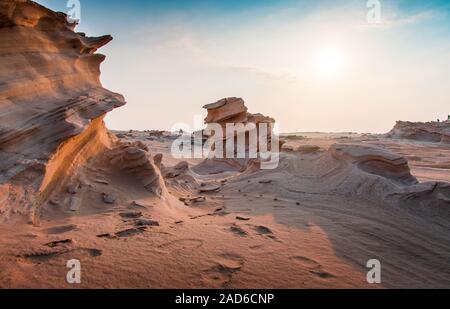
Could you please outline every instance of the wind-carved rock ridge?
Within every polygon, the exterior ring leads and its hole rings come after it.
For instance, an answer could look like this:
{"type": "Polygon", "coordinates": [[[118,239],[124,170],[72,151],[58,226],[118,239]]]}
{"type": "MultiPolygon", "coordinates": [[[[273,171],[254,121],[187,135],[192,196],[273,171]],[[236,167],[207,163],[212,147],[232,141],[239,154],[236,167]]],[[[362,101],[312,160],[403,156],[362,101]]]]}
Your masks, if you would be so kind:
{"type": "Polygon", "coordinates": [[[66,14],[54,12],[32,1],[26,0],[2,0],[0,4],[0,198],[0,214],[8,215],[15,213],[30,216],[32,221],[36,209],[47,200],[55,189],[65,183],[67,178],[73,174],[73,170],[94,156],[115,146],[115,139],[110,136],[104,124],[103,119],[106,113],[125,104],[123,96],[103,88],[100,81],[100,65],[105,59],[104,55],[96,54],[97,50],[112,40],[112,36],[90,37],[74,31],[76,25],[68,22],[66,14]]]}
{"type": "Polygon", "coordinates": [[[405,158],[386,149],[369,145],[349,144],[335,144],[330,147],[329,152],[334,159],[345,163],[335,175],[327,175],[327,181],[334,184],[339,184],[338,191],[361,196],[367,198],[377,199],[389,204],[401,206],[416,211],[431,211],[437,216],[444,218],[450,218],[450,183],[433,181],[420,183],[411,173],[408,162],[405,158]]]}
{"type": "Polygon", "coordinates": [[[152,158],[148,151],[149,151],[148,147],[139,141],[132,143],[121,143],[116,147],[107,153],[108,160],[111,164],[136,177],[146,189],[158,196],[162,196],[165,189],[164,181],[161,175],[160,166],[160,161],[163,157],[156,156],[152,158]]]}
{"type": "MultiPolygon", "coordinates": [[[[218,173],[226,171],[237,171],[241,172],[259,170],[261,163],[261,159],[250,158],[249,153],[253,150],[258,153],[261,151],[270,151],[272,147],[272,133],[274,129],[275,121],[273,118],[265,116],[259,113],[254,114],[249,113],[244,101],[242,98],[232,97],[228,97],[202,107],[208,111],[208,114],[204,121],[207,126],[204,131],[206,138],[211,137],[211,132],[215,132],[217,124],[222,130],[222,135],[221,142],[223,149],[223,157],[208,158],[194,168],[194,171],[200,174],[204,173],[206,170],[210,173],[218,173]],[[245,158],[239,158],[237,154],[238,148],[236,144],[239,139],[245,140],[245,158]],[[227,128],[227,124],[236,125],[240,125],[246,128],[241,131],[235,131],[228,135],[227,128]],[[233,155],[229,156],[226,148],[228,142],[235,145],[233,155]],[[250,140],[251,136],[258,138],[258,141],[250,140]],[[266,131],[260,131],[263,124],[266,131]]],[[[213,149],[218,145],[214,142],[213,149]]]]}

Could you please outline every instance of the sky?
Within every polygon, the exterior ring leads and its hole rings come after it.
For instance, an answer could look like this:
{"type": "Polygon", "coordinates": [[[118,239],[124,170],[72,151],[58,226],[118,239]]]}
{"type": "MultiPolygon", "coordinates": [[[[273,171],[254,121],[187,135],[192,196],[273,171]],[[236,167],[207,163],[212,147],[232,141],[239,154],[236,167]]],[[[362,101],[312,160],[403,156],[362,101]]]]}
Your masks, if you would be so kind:
{"type": "MultiPolygon", "coordinates": [[[[169,0],[161,1],[81,0],[80,23],[77,30],[92,36],[111,34],[115,39],[99,51],[108,57],[102,65],[102,82],[104,87],[124,95],[128,104],[108,114],[106,119],[108,128],[122,130],[172,129],[182,122],[192,127],[195,115],[207,115],[202,106],[225,97],[243,97],[250,112],[265,114],[276,119],[282,132],[364,132],[383,133],[389,131],[397,120],[422,121],[445,119],[450,112],[450,1],[446,0],[339,0],[319,0],[313,1],[295,0],[208,0],[169,0]],[[380,2],[379,18],[373,23],[376,12],[371,2],[380,2]]],[[[41,4],[58,11],[69,12],[66,0],[39,0],[41,4]]]]}

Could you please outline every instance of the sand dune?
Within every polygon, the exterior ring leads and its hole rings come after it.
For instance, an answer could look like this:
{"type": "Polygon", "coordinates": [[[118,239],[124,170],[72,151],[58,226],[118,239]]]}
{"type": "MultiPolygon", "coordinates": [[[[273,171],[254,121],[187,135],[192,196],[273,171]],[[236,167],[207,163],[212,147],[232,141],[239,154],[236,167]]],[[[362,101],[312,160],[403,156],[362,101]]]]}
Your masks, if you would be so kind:
{"type": "Polygon", "coordinates": [[[386,136],[392,138],[400,138],[421,141],[429,142],[433,142],[450,143],[450,119],[443,122],[438,122],[418,123],[410,122],[398,121],[394,127],[386,136]]]}

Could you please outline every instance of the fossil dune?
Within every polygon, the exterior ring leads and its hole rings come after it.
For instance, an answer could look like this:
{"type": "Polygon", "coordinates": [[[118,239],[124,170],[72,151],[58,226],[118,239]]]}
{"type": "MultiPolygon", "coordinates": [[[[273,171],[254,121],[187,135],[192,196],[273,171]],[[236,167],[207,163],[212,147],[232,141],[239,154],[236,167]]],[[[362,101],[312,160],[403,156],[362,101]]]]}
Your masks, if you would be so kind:
{"type": "MultiPolygon", "coordinates": [[[[450,150],[442,126],[426,133],[402,133],[416,130],[414,124],[398,124],[389,135],[374,135],[304,133],[280,137],[285,144],[277,168],[264,170],[253,159],[177,159],[171,155],[170,146],[177,135],[169,132],[113,132],[106,129],[103,119],[106,113],[125,104],[124,97],[103,88],[99,80],[101,63],[106,57],[95,52],[111,40],[110,36],[94,38],[76,32],[63,13],[56,13],[29,0],[2,0],[0,7],[0,288],[73,288],[66,280],[66,260],[79,259],[83,266],[83,280],[78,287],[91,288],[419,288],[450,288],[450,150]],[[383,269],[382,285],[372,285],[366,282],[366,262],[371,259],[380,259],[383,269]]],[[[209,111],[205,123],[275,123],[273,118],[249,113],[242,98],[226,98],[204,107],[209,111]]]]}

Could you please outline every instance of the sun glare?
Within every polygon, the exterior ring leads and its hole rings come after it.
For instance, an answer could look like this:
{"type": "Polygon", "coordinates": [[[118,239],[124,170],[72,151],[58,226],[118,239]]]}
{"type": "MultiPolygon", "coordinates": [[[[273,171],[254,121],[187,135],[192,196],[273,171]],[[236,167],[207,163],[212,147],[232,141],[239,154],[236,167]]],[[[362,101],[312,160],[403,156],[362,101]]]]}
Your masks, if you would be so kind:
{"type": "Polygon", "coordinates": [[[344,55],[342,50],[336,47],[323,47],[314,52],[312,64],[314,73],[321,78],[333,78],[337,77],[343,73],[345,63],[344,59],[344,55]]]}

